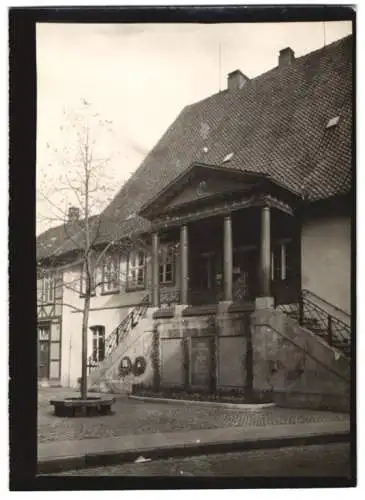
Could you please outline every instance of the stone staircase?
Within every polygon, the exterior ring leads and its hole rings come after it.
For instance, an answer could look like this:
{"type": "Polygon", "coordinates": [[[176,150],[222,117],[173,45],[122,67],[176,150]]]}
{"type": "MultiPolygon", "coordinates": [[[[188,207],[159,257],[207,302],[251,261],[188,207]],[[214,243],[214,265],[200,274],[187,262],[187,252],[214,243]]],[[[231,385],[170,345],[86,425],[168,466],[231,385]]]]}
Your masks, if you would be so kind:
{"type": "Polygon", "coordinates": [[[101,381],[105,378],[112,368],[115,367],[126,352],[144,332],[150,322],[146,317],[147,309],[149,305],[149,296],[147,295],[137,306],[133,308],[117,327],[106,337],[105,346],[105,358],[100,362],[94,361],[91,355],[88,360],[88,385],[89,389],[99,389],[101,381]]]}

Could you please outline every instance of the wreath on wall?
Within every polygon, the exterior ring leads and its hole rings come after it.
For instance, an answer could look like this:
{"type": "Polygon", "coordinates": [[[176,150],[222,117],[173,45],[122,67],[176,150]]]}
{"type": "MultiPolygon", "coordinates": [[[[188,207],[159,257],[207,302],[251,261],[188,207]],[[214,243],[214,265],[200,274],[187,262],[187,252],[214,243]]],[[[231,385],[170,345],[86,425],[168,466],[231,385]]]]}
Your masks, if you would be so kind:
{"type": "Polygon", "coordinates": [[[140,356],[139,356],[137,357],[136,358],[133,367],[133,374],[136,376],[140,376],[145,372],[146,368],[146,361],[144,357],[140,356]]]}
{"type": "Polygon", "coordinates": [[[128,375],[132,372],[133,367],[131,359],[127,356],[126,356],[122,358],[119,367],[119,375],[122,377],[124,377],[128,375]]]}

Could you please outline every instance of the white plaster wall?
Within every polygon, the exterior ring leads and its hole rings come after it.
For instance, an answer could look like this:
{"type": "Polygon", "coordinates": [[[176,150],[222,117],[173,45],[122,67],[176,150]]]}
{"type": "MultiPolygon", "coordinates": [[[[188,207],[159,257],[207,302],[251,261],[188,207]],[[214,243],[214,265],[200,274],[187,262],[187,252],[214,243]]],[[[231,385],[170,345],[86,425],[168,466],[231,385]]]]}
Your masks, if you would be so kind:
{"type": "MultiPolygon", "coordinates": [[[[80,268],[77,266],[64,273],[64,282],[68,284],[64,289],[62,317],[61,373],[61,385],[66,386],[77,387],[77,380],[81,375],[81,354],[82,312],[77,312],[74,308],[82,310],[84,300],[80,295],[80,268]]],[[[120,264],[121,285],[120,293],[103,295],[100,287],[96,290],[96,295],[91,298],[89,318],[88,324],[89,328],[94,325],[104,325],[106,337],[118,326],[123,319],[149,292],[151,279],[151,259],[147,256],[146,285],[145,289],[128,292],[125,288],[125,279],[127,271],[127,262],[123,258],[120,264]]],[[[179,257],[176,256],[176,284],[161,288],[161,298],[170,296],[179,285],[179,257]]],[[[88,344],[88,356],[92,350],[92,333],[89,329],[88,344]]]]}
{"type": "Polygon", "coordinates": [[[307,219],[304,223],[302,229],[302,288],[310,290],[336,306],[350,313],[351,288],[351,225],[349,216],[336,216],[307,219]]]}
{"type": "MultiPolygon", "coordinates": [[[[81,376],[82,312],[78,312],[74,308],[82,310],[84,300],[79,293],[79,268],[76,267],[64,273],[64,280],[68,285],[64,289],[62,320],[62,341],[61,386],[66,386],[77,387],[77,379],[81,376]]],[[[106,337],[118,326],[123,319],[148,293],[148,284],[150,272],[150,264],[148,260],[147,267],[147,285],[145,289],[136,291],[127,292],[123,286],[118,294],[102,295],[100,288],[97,291],[95,296],[91,298],[89,318],[88,324],[89,328],[94,325],[104,325],[106,337]]],[[[90,355],[92,350],[92,333],[89,329],[88,344],[88,355],[90,355]]],[[[121,262],[121,273],[125,276],[126,266],[126,261],[121,262]]]]}

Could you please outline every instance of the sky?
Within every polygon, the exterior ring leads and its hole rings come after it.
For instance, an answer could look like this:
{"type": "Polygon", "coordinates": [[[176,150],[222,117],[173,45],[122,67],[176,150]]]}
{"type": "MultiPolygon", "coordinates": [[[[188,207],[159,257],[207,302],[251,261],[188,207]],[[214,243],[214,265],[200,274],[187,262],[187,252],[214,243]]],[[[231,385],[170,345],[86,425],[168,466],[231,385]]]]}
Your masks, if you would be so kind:
{"type": "MultiPolygon", "coordinates": [[[[238,69],[252,78],[276,66],[280,50],[290,45],[297,58],[351,33],[351,22],[315,23],[225,24],[208,25],[198,24],[107,24],[37,24],[37,186],[45,177],[49,185],[56,185],[62,166],[50,152],[49,144],[58,146],[67,140],[60,128],[63,109],[72,109],[78,106],[81,98],[86,99],[103,119],[112,121],[112,134],[102,147],[111,159],[108,172],[116,192],[135,170],[184,107],[226,88],[226,77],[229,72],[238,69]]],[[[37,196],[37,234],[58,222],[43,219],[53,211],[51,204],[37,196]]],[[[55,190],[51,202],[57,204],[57,194],[55,190]]]]}

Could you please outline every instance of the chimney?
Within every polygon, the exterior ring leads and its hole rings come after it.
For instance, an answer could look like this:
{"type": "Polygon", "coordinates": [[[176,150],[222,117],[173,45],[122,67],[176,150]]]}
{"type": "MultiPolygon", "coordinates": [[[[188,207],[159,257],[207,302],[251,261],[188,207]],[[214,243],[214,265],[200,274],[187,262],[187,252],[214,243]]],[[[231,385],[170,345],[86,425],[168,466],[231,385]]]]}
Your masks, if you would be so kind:
{"type": "Polygon", "coordinates": [[[290,66],[295,59],[295,55],[293,50],[289,47],[288,47],[281,50],[280,49],[279,56],[279,66],[280,68],[290,66]]]}
{"type": "Polygon", "coordinates": [[[238,69],[234,71],[229,73],[228,76],[227,80],[228,86],[228,90],[238,90],[242,88],[249,80],[250,79],[239,70],[238,69]]]}
{"type": "Polygon", "coordinates": [[[76,207],[72,206],[70,206],[68,212],[68,222],[73,223],[77,222],[79,220],[80,214],[80,209],[76,207]]]}

